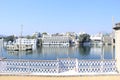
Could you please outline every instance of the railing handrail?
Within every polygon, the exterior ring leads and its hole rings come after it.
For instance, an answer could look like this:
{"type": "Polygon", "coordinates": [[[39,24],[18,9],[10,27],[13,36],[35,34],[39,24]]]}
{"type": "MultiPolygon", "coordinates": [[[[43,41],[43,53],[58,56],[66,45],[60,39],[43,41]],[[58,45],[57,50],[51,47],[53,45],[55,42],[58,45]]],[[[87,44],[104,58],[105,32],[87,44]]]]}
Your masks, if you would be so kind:
{"type": "Polygon", "coordinates": [[[20,59],[1,59],[0,61],[20,61],[27,62],[25,61],[31,62],[29,61],[34,62],[58,62],[60,60],[76,60],[77,59],[79,61],[116,61],[116,59],[99,59],[101,60],[97,59],[96,60],[94,59],[90,59],[86,60],[74,58],[57,58],[57,60],[32,60],[20,59]]]}

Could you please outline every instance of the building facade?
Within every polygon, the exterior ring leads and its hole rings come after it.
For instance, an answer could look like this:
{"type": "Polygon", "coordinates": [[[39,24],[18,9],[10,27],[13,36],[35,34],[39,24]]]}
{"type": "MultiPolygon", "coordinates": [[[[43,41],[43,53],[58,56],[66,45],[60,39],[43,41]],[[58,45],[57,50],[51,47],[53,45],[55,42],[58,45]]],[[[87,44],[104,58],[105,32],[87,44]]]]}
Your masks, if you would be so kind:
{"type": "Polygon", "coordinates": [[[70,38],[67,36],[56,36],[46,35],[48,36],[43,36],[42,41],[42,45],[58,45],[69,46],[70,45],[69,40],[70,42],[70,38]]]}
{"type": "Polygon", "coordinates": [[[27,45],[32,45],[32,47],[34,50],[37,46],[37,39],[31,39],[23,38],[19,38],[15,40],[15,44],[20,45],[20,44],[27,45]]]}
{"type": "Polygon", "coordinates": [[[113,34],[105,34],[103,37],[103,43],[106,45],[111,45],[113,41],[111,40],[113,40],[112,35],[113,34]]]}
{"type": "Polygon", "coordinates": [[[103,44],[103,34],[101,33],[99,33],[95,35],[91,35],[90,38],[91,40],[91,44],[95,45],[99,45],[103,44]]]}

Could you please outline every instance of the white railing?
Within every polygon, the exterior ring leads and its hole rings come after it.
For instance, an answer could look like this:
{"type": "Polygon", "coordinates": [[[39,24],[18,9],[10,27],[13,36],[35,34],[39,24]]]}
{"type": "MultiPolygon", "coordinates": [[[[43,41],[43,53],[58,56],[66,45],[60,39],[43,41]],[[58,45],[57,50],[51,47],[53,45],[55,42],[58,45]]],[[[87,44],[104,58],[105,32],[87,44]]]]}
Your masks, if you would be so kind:
{"type": "Polygon", "coordinates": [[[59,73],[66,72],[70,70],[74,70],[77,73],[102,73],[117,72],[116,65],[116,61],[114,60],[80,60],[76,59],[72,58],[74,59],[68,58],[64,58],[66,59],[49,60],[1,60],[0,63],[0,73],[17,73],[15,72],[20,73],[39,73],[37,74],[41,73],[39,74],[43,73],[47,74],[48,73],[59,73]]]}
{"type": "Polygon", "coordinates": [[[117,71],[116,68],[116,61],[114,60],[97,60],[93,61],[95,60],[90,61],[86,60],[87,61],[83,60],[84,61],[80,60],[79,59],[78,66],[78,72],[81,73],[89,73],[90,72],[95,73],[99,73],[112,72],[116,72],[117,71]]]}
{"type": "Polygon", "coordinates": [[[59,62],[55,61],[51,61],[53,60],[47,61],[37,61],[31,60],[33,61],[25,60],[3,60],[5,61],[0,61],[0,65],[2,65],[0,72],[18,72],[33,73],[57,73],[57,68],[58,64],[57,63],[59,62]]]}

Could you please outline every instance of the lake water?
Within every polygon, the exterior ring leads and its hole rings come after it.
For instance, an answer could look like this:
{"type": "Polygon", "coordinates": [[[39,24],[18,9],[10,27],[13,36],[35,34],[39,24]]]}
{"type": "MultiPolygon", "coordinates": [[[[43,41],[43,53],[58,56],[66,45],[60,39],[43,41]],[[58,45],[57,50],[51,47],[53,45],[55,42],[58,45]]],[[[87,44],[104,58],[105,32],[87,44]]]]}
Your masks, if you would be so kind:
{"type": "Polygon", "coordinates": [[[112,46],[80,46],[64,47],[57,47],[59,46],[55,47],[54,46],[50,47],[40,47],[31,52],[32,51],[26,51],[28,52],[24,51],[20,52],[16,51],[8,51],[4,48],[1,45],[0,48],[0,57],[6,57],[8,59],[23,59],[38,60],[56,60],[58,58],[76,58],[81,60],[82,59],[114,59],[115,57],[115,48],[112,46]]]}

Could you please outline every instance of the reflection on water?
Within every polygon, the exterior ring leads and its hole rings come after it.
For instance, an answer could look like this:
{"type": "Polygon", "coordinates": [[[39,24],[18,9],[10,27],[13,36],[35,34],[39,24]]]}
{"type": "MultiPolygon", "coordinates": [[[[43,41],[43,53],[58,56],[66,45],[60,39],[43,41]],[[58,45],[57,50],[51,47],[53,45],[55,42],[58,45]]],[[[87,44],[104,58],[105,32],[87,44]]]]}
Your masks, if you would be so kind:
{"type": "Polygon", "coordinates": [[[50,47],[40,47],[33,51],[29,51],[25,52],[25,51],[20,52],[16,51],[7,51],[6,49],[2,48],[1,47],[0,51],[1,49],[0,56],[5,57],[7,57],[9,59],[28,59],[43,60],[56,60],[58,58],[71,58],[86,59],[113,59],[114,57],[114,50],[115,50],[113,46],[80,46],[64,47],[57,47],[54,46],[50,47]]]}
{"type": "Polygon", "coordinates": [[[79,53],[84,56],[85,55],[89,55],[90,54],[90,50],[91,50],[90,46],[82,46],[78,47],[79,49],[79,53]]]}

